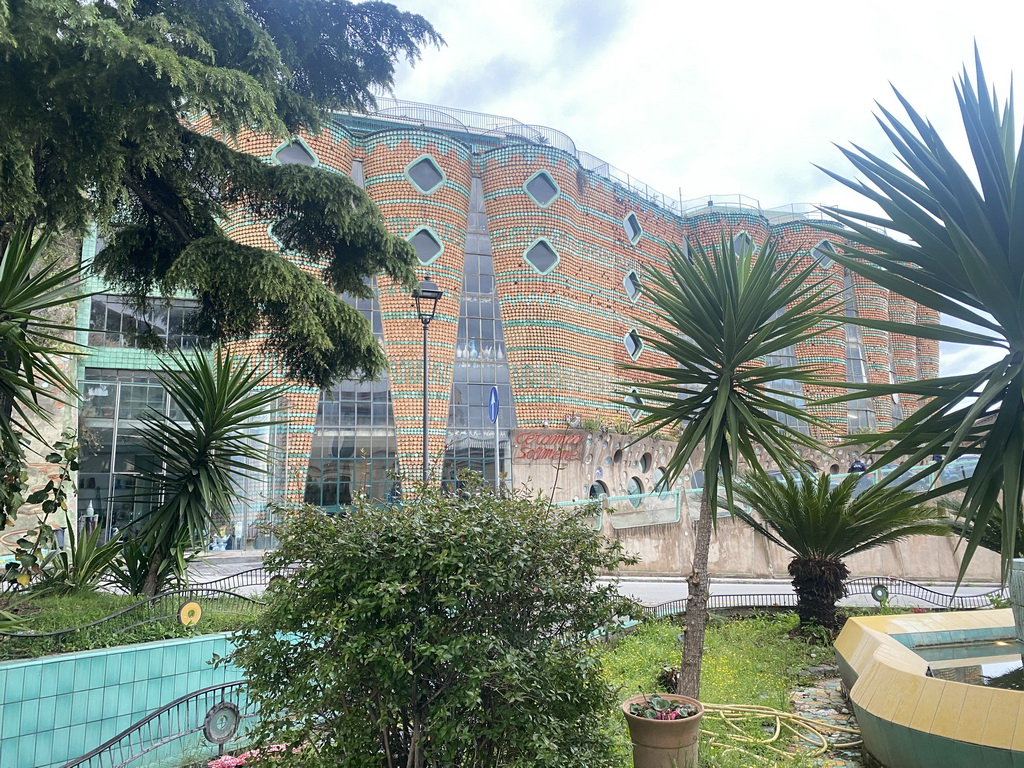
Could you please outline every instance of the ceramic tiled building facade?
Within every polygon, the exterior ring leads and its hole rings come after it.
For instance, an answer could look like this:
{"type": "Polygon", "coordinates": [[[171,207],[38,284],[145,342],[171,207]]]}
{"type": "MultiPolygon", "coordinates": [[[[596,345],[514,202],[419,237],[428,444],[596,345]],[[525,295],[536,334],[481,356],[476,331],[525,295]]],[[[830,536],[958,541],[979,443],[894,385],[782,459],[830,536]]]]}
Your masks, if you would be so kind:
{"type": "MultiPolygon", "coordinates": [[[[565,135],[499,118],[395,102],[375,116],[339,115],[324,132],[282,143],[254,135],[241,138],[240,147],[270,162],[302,162],[351,176],[377,204],[390,230],[414,243],[419,256],[418,277],[431,279],[445,292],[429,329],[429,453],[438,473],[447,478],[467,466],[494,477],[496,432],[487,418],[487,393],[497,385],[502,405],[497,436],[503,471],[509,470],[506,445],[512,428],[539,430],[597,422],[611,425],[631,419],[628,408],[612,403],[622,362],[658,363],[657,355],[640,342],[643,321],[653,319],[643,288],[644,270],[665,264],[668,243],[715,242],[724,231],[758,248],[771,236],[782,254],[798,253],[838,290],[850,287],[848,311],[867,317],[936,322],[938,318],[910,301],[848,274],[826,254],[843,240],[816,230],[812,219],[798,212],[765,211],[749,200],[712,200],[691,205],[661,196],[573,146],[565,135]]],[[[333,506],[360,490],[382,498],[392,493],[393,471],[416,471],[422,460],[422,329],[408,290],[379,276],[374,300],[358,305],[372,321],[391,365],[386,380],[371,384],[344,382],[323,393],[295,384],[286,403],[291,422],[281,440],[285,456],[276,483],[288,497],[333,506]]],[[[837,380],[903,381],[937,375],[938,344],[850,326],[835,328],[788,353],[798,361],[824,366],[826,377],[837,380]]],[[[813,402],[840,390],[821,386],[802,393],[833,431],[824,438],[851,432],[850,426],[887,428],[916,407],[912,398],[823,406],[813,402]]],[[[84,379],[132,381],[127,372],[148,369],[147,353],[114,346],[93,351],[84,379]]],[[[275,249],[270,223],[237,216],[227,225],[231,236],[248,244],[275,249]]],[[[259,354],[259,338],[238,347],[240,351],[259,354]]],[[[116,456],[96,469],[114,474],[116,456]]],[[[287,255],[309,271],[317,268],[297,255],[287,255]]],[[[284,374],[274,360],[265,361],[280,380],[284,374]]]]}

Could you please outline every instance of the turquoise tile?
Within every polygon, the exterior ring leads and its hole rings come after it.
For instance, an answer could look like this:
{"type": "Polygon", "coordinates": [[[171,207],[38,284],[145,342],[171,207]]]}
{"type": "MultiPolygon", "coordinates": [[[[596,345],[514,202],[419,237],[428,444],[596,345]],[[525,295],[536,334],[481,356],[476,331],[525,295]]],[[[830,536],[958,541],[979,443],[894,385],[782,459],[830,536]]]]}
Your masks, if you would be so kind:
{"type": "Polygon", "coordinates": [[[39,730],[45,731],[66,726],[66,723],[56,723],[56,697],[50,696],[38,699],[38,705],[37,720],[39,730]]]}
{"type": "Polygon", "coordinates": [[[37,766],[39,768],[35,762],[35,739],[22,739],[17,742],[18,746],[18,760],[17,767],[37,766]]]}
{"type": "MultiPolygon", "coordinates": [[[[42,665],[37,664],[25,668],[22,686],[22,696],[26,699],[35,699],[39,697],[43,670],[42,665]]],[[[2,690],[10,690],[6,688],[2,690]]]]}
{"type": "Polygon", "coordinates": [[[35,761],[34,766],[46,766],[54,760],[53,756],[53,748],[52,741],[47,738],[40,738],[35,740],[36,747],[34,757],[35,761]]]}
{"type": "Polygon", "coordinates": [[[4,705],[3,716],[0,720],[0,739],[8,739],[18,737],[21,733],[21,701],[4,705]]]}
{"type": "Polygon", "coordinates": [[[76,725],[69,728],[69,741],[68,748],[70,753],[75,756],[83,755],[100,744],[104,739],[101,734],[94,734],[94,730],[90,726],[84,725],[76,725]]]}
{"type": "MultiPolygon", "coordinates": [[[[44,730],[40,725],[38,718],[38,699],[20,702],[20,731],[22,734],[40,732],[44,730]]],[[[6,716],[6,706],[5,709],[5,718],[6,716]]]]}
{"type": "Polygon", "coordinates": [[[93,689],[89,691],[89,702],[88,706],[90,714],[89,720],[94,721],[104,719],[108,717],[110,713],[110,695],[114,696],[118,695],[116,691],[108,691],[104,689],[93,689]]]}
{"type": "Polygon", "coordinates": [[[127,714],[133,711],[133,697],[130,691],[124,690],[117,695],[117,700],[115,705],[113,714],[118,715],[118,716],[127,714]]]}
{"type": "Polygon", "coordinates": [[[24,687],[25,671],[24,667],[15,667],[6,670],[4,675],[0,679],[0,688],[4,693],[4,697],[5,703],[24,700],[31,697],[24,694],[24,687]]]}
{"type": "Polygon", "coordinates": [[[70,693],[75,690],[75,666],[74,662],[68,661],[62,661],[57,663],[55,671],[56,681],[56,691],[58,694],[65,693],[70,693]]]}
{"type": "Polygon", "coordinates": [[[102,688],[106,682],[106,658],[103,656],[97,656],[91,660],[88,687],[92,689],[102,688]]]}
{"type": "Polygon", "coordinates": [[[120,682],[121,664],[120,654],[108,654],[104,661],[104,685],[116,685],[120,682]]]}
{"type": "Polygon", "coordinates": [[[120,654],[120,666],[118,679],[120,683],[129,683],[135,679],[135,651],[127,651],[120,654]]]}
{"type": "Polygon", "coordinates": [[[91,693],[87,688],[86,690],[76,691],[71,697],[71,716],[70,725],[76,725],[86,723],[95,718],[90,707],[91,701],[91,693]]]}
{"type": "Polygon", "coordinates": [[[69,695],[59,695],[53,698],[55,703],[54,716],[54,721],[59,726],[64,724],[71,725],[73,724],[74,711],[72,705],[72,697],[69,695]]]}
{"type": "Polygon", "coordinates": [[[40,667],[40,687],[39,694],[41,697],[52,696],[57,693],[57,681],[56,670],[52,664],[48,664],[40,667]]]}
{"type": "Polygon", "coordinates": [[[147,683],[145,702],[148,708],[152,710],[159,708],[170,701],[163,697],[162,683],[160,677],[150,679],[147,683]]]}
{"type": "Polygon", "coordinates": [[[49,737],[52,745],[52,754],[56,760],[61,760],[66,762],[78,755],[71,755],[69,751],[69,738],[70,728],[65,727],[54,730],[49,733],[49,737]]]}

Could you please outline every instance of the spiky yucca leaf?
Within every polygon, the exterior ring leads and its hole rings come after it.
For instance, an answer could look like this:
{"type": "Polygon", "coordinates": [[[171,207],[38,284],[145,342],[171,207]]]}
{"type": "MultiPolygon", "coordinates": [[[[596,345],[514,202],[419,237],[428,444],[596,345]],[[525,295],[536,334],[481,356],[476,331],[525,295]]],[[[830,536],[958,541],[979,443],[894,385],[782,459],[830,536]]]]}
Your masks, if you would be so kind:
{"type": "Polygon", "coordinates": [[[778,257],[774,242],[768,241],[759,252],[738,253],[732,238],[723,232],[718,244],[707,248],[696,242],[689,244],[689,255],[673,245],[664,271],[647,270],[645,291],[659,320],[648,324],[644,343],[676,362],[676,366],[630,364],[624,368],[654,377],[653,383],[644,383],[643,401],[629,404],[645,414],[638,424],[646,437],[664,428],[681,428],[680,439],[667,465],[664,483],[671,484],[684,470],[695,450],[704,445],[705,494],[713,511],[717,502],[719,477],[731,508],[734,470],[741,456],[751,465],[760,465],[756,445],[781,467],[799,464],[798,448],[817,448],[815,440],[776,418],[773,412],[810,424],[826,426],[800,406],[785,398],[779,386],[783,379],[813,383],[815,370],[805,366],[761,366],[761,359],[811,338],[829,326],[823,323],[826,313],[837,310],[836,297],[812,277],[813,265],[799,268],[799,256],[778,257]]]}
{"type": "Polygon", "coordinates": [[[261,373],[251,360],[234,358],[219,347],[212,356],[197,352],[192,355],[177,354],[158,375],[177,411],[169,415],[156,411],[144,417],[139,436],[153,462],[139,467],[137,500],[148,504],[149,510],[136,519],[151,548],[150,576],[154,578],[162,563],[185,539],[198,546],[214,528],[227,520],[233,505],[239,500],[243,480],[266,472],[269,443],[253,433],[254,429],[278,422],[267,419],[284,388],[266,385],[267,373],[261,373]]]}
{"type": "Polygon", "coordinates": [[[1024,477],[1024,143],[1019,143],[1014,128],[1012,93],[1004,107],[989,89],[976,51],[976,85],[964,69],[956,90],[974,168],[962,167],[931,125],[897,92],[910,124],[905,124],[883,108],[881,122],[902,164],[897,167],[858,147],[842,151],[868,183],[850,180],[826,170],[829,175],[879,205],[884,215],[874,216],[837,208],[825,209],[839,222],[855,232],[859,246],[837,256],[837,261],[872,281],[946,315],[976,326],[976,330],[854,319],[860,325],[921,337],[1001,350],[1002,358],[976,372],[898,385],[862,385],[849,397],[876,396],[901,391],[922,396],[922,407],[890,433],[876,437],[876,444],[893,441],[876,462],[902,461],[902,473],[932,453],[945,454],[945,463],[964,453],[981,453],[974,476],[954,485],[965,490],[960,515],[972,528],[961,569],[961,579],[1001,499],[1003,573],[1011,561],[1021,514],[1024,477]]]}
{"type": "Polygon", "coordinates": [[[58,356],[79,353],[65,334],[76,329],[49,317],[48,311],[73,304],[82,296],[78,291],[82,269],[80,265],[61,267],[56,261],[46,262],[46,251],[53,237],[47,233],[33,240],[33,233],[22,228],[12,236],[0,262],[0,364],[0,440],[7,451],[20,452],[17,433],[21,432],[42,439],[37,424],[48,417],[41,399],[60,399],[75,395],[76,387],[61,367],[58,356]]]}

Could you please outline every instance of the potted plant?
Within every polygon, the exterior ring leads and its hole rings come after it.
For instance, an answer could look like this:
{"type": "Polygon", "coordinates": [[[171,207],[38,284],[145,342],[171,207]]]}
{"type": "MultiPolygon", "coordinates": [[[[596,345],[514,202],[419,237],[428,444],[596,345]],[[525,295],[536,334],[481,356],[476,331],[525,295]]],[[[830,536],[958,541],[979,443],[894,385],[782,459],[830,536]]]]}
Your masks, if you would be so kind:
{"type": "Polygon", "coordinates": [[[698,745],[703,707],[696,699],[676,694],[640,694],[623,702],[622,709],[628,725],[633,748],[634,768],[696,768],[698,764],[698,745]]]}

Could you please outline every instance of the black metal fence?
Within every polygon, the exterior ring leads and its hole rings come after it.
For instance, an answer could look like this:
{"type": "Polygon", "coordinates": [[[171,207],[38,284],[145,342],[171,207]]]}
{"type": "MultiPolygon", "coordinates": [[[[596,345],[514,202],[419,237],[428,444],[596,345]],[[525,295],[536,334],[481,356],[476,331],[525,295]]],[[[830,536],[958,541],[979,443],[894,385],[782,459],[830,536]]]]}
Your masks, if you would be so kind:
{"type": "Polygon", "coordinates": [[[183,696],[160,708],[88,753],[65,764],[62,768],[126,768],[133,765],[152,765],[182,754],[190,741],[193,747],[209,755],[214,752],[222,754],[229,743],[232,750],[244,747],[247,742],[246,720],[256,715],[255,705],[247,698],[245,682],[235,682],[208,687],[183,696]]]}

